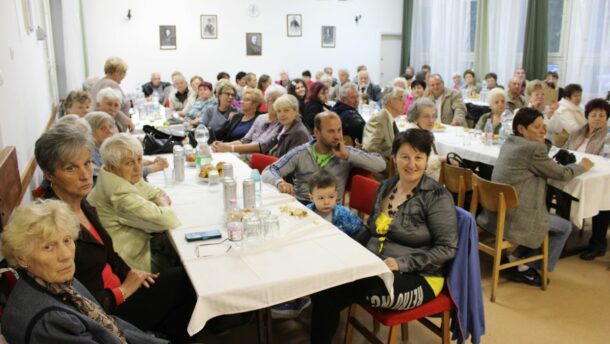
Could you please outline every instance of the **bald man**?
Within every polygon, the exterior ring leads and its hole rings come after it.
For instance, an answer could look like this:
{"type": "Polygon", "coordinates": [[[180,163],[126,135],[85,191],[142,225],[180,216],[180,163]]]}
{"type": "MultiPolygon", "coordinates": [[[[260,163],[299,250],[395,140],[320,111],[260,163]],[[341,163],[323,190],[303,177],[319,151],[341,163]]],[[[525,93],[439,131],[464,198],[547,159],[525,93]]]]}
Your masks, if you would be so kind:
{"type": "Polygon", "coordinates": [[[163,105],[168,95],[170,83],[161,81],[161,77],[159,73],[155,72],[151,76],[151,80],[142,86],[142,90],[146,98],[150,96],[154,97],[158,97],[159,103],[163,105]]]}

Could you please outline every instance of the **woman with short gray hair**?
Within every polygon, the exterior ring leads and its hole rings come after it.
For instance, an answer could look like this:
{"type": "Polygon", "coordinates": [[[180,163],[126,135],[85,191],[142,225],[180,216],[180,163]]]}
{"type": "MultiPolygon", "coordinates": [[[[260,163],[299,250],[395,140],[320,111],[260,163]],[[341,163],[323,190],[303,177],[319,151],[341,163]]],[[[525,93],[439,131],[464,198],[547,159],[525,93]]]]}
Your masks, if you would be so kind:
{"type": "Polygon", "coordinates": [[[475,129],[483,131],[488,119],[491,119],[493,130],[494,135],[499,135],[500,131],[502,128],[502,115],[506,108],[507,101],[507,97],[505,91],[500,88],[495,88],[490,91],[488,98],[489,104],[491,111],[482,115],[476,125],[475,129]]]}
{"type": "Polygon", "coordinates": [[[100,152],[100,147],[104,141],[115,133],[115,128],[116,128],[114,119],[108,113],[101,111],[95,111],[86,115],[85,118],[91,127],[92,136],[95,143],[95,147],[92,153],[92,160],[94,168],[93,175],[94,185],[95,183],[100,169],[103,164],[100,152]]]}
{"type": "Polygon", "coordinates": [[[115,124],[118,132],[125,132],[129,128],[125,127],[118,119],[120,112],[122,98],[118,90],[108,87],[99,91],[96,96],[96,104],[95,108],[97,111],[101,111],[105,112],[111,116],[115,120],[115,124]]]}
{"type": "Polygon", "coordinates": [[[438,117],[436,113],[436,107],[434,102],[428,98],[420,98],[411,104],[407,117],[409,124],[407,128],[419,128],[428,131],[433,139],[432,146],[432,150],[429,156],[425,174],[437,181],[439,180],[441,167],[446,158],[438,155],[438,152],[434,142],[433,130],[435,126],[438,117]]]}
{"type": "Polygon", "coordinates": [[[89,124],[85,119],[74,114],[70,114],[62,117],[58,120],[55,126],[62,125],[73,127],[77,129],[86,134],[92,134],[92,129],[89,124]]]}
{"type": "Polygon", "coordinates": [[[164,191],[144,181],[142,177],[142,157],[143,151],[141,143],[134,137],[128,134],[122,133],[107,138],[101,146],[100,151],[104,164],[99,172],[97,183],[89,195],[88,200],[97,210],[101,221],[117,244],[116,249],[130,266],[149,272],[160,272],[170,267],[179,265],[179,260],[168,240],[165,232],[179,226],[180,222],[171,207],[171,201],[164,191]]]}
{"type": "Polygon", "coordinates": [[[186,79],[183,74],[179,73],[175,73],[172,77],[172,88],[170,92],[169,99],[170,105],[169,107],[171,111],[174,111],[183,117],[194,103],[196,99],[197,95],[197,90],[192,90],[189,86],[186,79]]]}

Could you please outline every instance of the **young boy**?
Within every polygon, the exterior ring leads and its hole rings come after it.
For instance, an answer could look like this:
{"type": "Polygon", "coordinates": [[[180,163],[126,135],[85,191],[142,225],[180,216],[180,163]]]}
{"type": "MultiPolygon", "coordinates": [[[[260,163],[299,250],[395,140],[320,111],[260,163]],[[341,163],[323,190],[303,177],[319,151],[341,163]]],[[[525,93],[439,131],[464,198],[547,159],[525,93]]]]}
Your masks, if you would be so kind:
{"type": "Polygon", "coordinates": [[[360,218],[349,209],[343,205],[337,204],[336,178],[328,171],[322,169],[314,174],[309,181],[309,199],[313,202],[306,206],[350,236],[354,236],[364,225],[360,218]]]}

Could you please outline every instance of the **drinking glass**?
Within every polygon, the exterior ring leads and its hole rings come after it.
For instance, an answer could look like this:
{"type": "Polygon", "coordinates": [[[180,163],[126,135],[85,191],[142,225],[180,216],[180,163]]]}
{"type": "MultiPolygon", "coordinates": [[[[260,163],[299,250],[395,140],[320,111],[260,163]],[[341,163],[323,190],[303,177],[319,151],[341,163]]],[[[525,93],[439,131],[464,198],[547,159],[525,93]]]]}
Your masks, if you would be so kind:
{"type": "Polygon", "coordinates": [[[208,187],[210,192],[216,192],[220,190],[220,178],[219,174],[217,170],[214,169],[208,172],[208,187]]]}
{"type": "Polygon", "coordinates": [[[173,184],[174,180],[174,176],[173,174],[174,172],[172,167],[168,167],[164,169],[163,170],[164,181],[165,187],[171,187],[173,184]]]}
{"type": "Polygon", "coordinates": [[[275,215],[268,215],[264,220],[264,225],[266,238],[267,240],[272,239],[279,237],[280,233],[279,232],[279,220],[277,216],[275,215]]]}
{"type": "Polygon", "coordinates": [[[248,244],[255,244],[259,242],[261,238],[261,223],[259,219],[257,218],[252,218],[245,222],[245,237],[248,244]]]}

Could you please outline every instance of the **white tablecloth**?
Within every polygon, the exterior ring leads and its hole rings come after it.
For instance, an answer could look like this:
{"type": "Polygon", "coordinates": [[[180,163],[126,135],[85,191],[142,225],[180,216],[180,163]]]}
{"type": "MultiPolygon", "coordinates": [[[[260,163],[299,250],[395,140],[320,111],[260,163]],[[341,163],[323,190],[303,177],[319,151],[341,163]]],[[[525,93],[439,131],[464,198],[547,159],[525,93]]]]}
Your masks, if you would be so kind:
{"type": "MultiPolygon", "coordinates": [[[[549,180],[549,184],[555,186],[579,200],[578,202],[573,202],[570,214],[571,222],[578,227],[582,226],[583,219],[592,217],[602,210],[610,210],[610,161],[600,156],[582,153],[573,151],[579,161],[585,156],[594,162],[595,166],[589,171],[567,182],[562,182],[554,180],[549,180]]],[[[463,128],[447,126],[445,132],[435,132],[435,142],[440,155],[445,155],[450,152],[455,152],[465,159],[482,162],[494,166],[499,155],[500,145],[487,146],[477,139],[472,138],[469,145],[465,144],[463,128]]],[[[558,149],[553,148],[550,153],[551,157],[558,149]]]]}
{"type": "MultiPolygon", "coordinates": [[[[184,226],[169,232],[198,296],[197,303],[188,327],[188,333],[194,334],[201,330],[209,319],[219,315],[237,313],[264,308],[362,278],[379,275],[390,291],[393,283],[393,275],[380,259],[336,228],[312,212],[307,217],[300,219],[280,213],[279,208],[282,204],[307,209],[288,195],[280,194],[275,187],[263,183],[263,207],[280,217],[280,238],[254,246],[245,246],[240,249],[232,247],[227,253],[199,258],[197,252],[200,242],[187,242],[184,238],[185,233],[215,228],[226,234],[222,225],[223,219],[222,188],[215,192],[210,192],[207,185],[198,180],[196,168],[186,167],[186,181],[165,187],[163,172],[148,176],[151,183],[163,188],[172,200],[172,206],[184,226]]],[[[241,205],[241,181],[250,175],[250,168],[231,153],[214,154],[214,161],[232,162],[238,186],[238,200],[241,205]]],[[[218,247],[204,245],[200,250],[204,256],[218,247]]],[[[226,240],[217,245],[228,245],[226,240]]]]}

